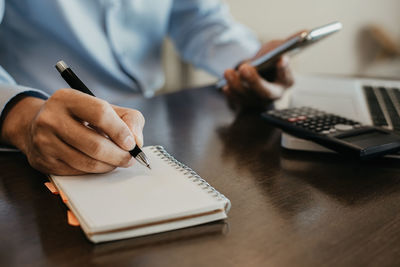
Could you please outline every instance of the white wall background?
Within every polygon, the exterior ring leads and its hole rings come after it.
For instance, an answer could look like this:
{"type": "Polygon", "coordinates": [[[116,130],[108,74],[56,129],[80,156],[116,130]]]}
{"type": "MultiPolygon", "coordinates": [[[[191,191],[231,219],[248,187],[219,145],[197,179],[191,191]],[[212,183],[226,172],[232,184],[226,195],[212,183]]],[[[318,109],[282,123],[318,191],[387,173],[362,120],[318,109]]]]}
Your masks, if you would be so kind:
{"type": "Polygon", "coordinates": [[[337,0],[333,1],[323,0],[249,0],[245,1],[239,0],[228,0],[234,17],[254,30],[263,41],[278,37],[283,38],[297,29],[310,28],[337,20],[341,22],[344,26],[343,30],[338,34],[305,51],[293,60],[294,67],[301,72],[318,72],[340,74],[357,74],[361,68],[359,64],[359,46],[358,39],[360,30],[367,25],[376,24],[383,27],[397,39],[400,35],[400,0],[337,0]]]}
{"type": "MultiPolygon", "coordinates": [[[[336,20],[341,22],[344,26],[342,31],[295,56],[292,60],[292,67],[296,72],[305,73],[316,73],[358,75],[368,72],[368,67],[362,61],[360,50],[362,43],[360,43],[360,31],[365,27],[372,24],[377,25],[385,29],[396,42],[400,43],[400,0],[296,0],[225,0],[230,6],[231,12],[235,19],[253,29],[262,41],[283,38],[299,30],[313,28],[336,20]]],[[[215,79],[201,72],[191,72],[189,85],[195,85],[204,84],[215,79]]],[[[167,87],[179,87],[177,80],[181,74],[170,68],[167,87]]],[[[390,70],[400,77],[400,67],[395,67],[396,71],[390,70]]]]}

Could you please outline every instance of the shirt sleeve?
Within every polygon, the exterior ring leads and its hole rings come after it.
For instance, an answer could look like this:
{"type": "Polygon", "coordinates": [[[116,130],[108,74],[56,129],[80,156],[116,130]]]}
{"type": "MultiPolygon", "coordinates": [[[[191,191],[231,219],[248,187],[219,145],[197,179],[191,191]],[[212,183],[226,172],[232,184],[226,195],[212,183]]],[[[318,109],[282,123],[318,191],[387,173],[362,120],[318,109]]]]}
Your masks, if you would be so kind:
{"type": "MultiPolygon", "coordinates": [[[[39,90],[23,86],[17,85],[13,78],[0,66],[0,129],[1,131],[2,122],[5,117],[4,111],[9,107],[8,105],[12,104],[14,98],[22,94],[30,96],[38,97],[44,99],[45,99],[49,96],[47,94],[39,90]]],[[[0,24],[2,20],[4,13],[4,0],[0,0],[0,24]]],[[[1,28],[1,23],[0,26],[1,28]]]]}
{"type": "Polygon", "coordinates": [[[261,45],[254,33],[244,26],[237,22],[231,17],[227,5],[218,0],[174,0],[168,28],[168,33],[173,42],[183,59],[219,77],[223,75],[224,69],[236,66],[240,61],[253,57],[260,48],[261,45]]]}

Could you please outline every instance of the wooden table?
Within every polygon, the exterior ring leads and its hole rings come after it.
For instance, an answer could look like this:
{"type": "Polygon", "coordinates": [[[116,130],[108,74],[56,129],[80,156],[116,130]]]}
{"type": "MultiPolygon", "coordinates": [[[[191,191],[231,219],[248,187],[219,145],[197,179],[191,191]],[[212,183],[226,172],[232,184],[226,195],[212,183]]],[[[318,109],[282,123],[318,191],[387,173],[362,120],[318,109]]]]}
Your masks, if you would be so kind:
{"type": "Polygon", "coordinates": [[[279,146],[280,132],[263,122],[255,112],[236,116],[227,108],[223,96],[212,88],[200,88],[148,99],[127,100],[122,104],[141,110],[146,118],[145,144],[161,144],[179,160],[191,167],[233,202],[228,220],[180,230],[143,237],[96,245],[90,243],[79,228],[66,225],[66,208],[59,198],[49,193],[44,186],[45,176],[30,167],[23,155],[16,153],[0,153],[0,266],[26,265],[49,266],[85,266],[89,265],[140,266],[312,266],[316,265],[333,266],[392,266],[400,264],[400,168],[398,161],[384,159],[367,162],[351,162],[334,155],[286,151],[279,146]]]}

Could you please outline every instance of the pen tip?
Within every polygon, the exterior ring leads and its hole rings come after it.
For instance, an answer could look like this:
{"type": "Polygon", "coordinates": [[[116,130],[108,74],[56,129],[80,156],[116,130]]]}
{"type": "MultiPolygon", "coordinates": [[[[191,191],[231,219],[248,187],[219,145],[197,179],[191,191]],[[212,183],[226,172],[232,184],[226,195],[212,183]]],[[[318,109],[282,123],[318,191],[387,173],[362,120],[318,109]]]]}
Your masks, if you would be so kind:
{"type": "Polygon", "coordinates": [[[151,169],[150,165],[147,165],[147,166],[151,171],[151,169]]]}

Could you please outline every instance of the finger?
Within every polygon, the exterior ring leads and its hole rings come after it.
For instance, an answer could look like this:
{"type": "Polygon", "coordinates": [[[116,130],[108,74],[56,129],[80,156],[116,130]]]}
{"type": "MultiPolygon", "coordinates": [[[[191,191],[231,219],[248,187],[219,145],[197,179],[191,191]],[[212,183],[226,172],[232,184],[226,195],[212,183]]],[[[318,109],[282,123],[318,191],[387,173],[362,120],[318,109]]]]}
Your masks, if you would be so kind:
{"type": "Polygon", "coordinates": [[[222,91],[226,97],[229,107],[235,110],[236,108],[237,110],[238,105],[241,101],[241,97],[240,97],[239,93],[232,91],[228,85],[227,85],[222,88],[222,91]]]}
{"type": "Polygon", "coordinates": [[[35,144],[37,147],[35,151],[34,155],[30,155],[34,160],[36,165],[39,161],[42,169],[45,168],[49,171],[58,170],[60,166],[61,170],[66,171],[66,167],[62,166],[54,165],[58,162],[54,162],[54,159],[61,161],[69,166],[68,170],[72,169],[81,173],[101,173],[108,172],[115,168],[115,167],[97,160],[91,158],[79,151],[73,148],[66,144],[55,135],[51,134],[37,136],[37,141],[41,139],[40,143],[35,144]]]}
{"type": "Polygon", "coordinates": [[[113,107],[116,112],[120,117],[126,124],[133,134],[134,135],[136,144],[140,147],[144,146],[143,145],[143,129],[145,122],[145,120],[141,112],[132,109],[115,106],[113,106],[113,107]]]}
{"type": "Polygon", "coordinates": [[[271,83],[262,78],[257,72],[255,68],[247,64],[243,64],[239,69],[240,77],[247,82],[249,88],[255,92],[259,97],[272,100],[280,98],[282,96],[284,88],[278,84],[271,83]]]}
{"type": "MultiPolygon", "coordinates": [[[[76,170],[81,171],[84,173],[104,173],[109,172],[116,167],[95,159],[94,159],[79,151],[65,143],[61,140],[54,136],[53,146],[54,150],[50,152],[52,156],[62,161],[68,165],[72,168],[76,170]]],[[[124,167],[128,167],[132,165],[134,160],[133,159],[127,163],[124,167]]]]}
{"type": "Polygon", "coordinates": [[[258,93],[259,96],[263,98],[270,98],[270,95],[267,89],[262,82],[263,80],[255,68],[247,64],[243,64],[239,69],[239,74],[241,79],[246,82],[246,83],[250,89],[258,93]]]}
{"type": "Polygon", "coordinates": [[[279,84],[275,83],[271,83],[267,81],[263,80],[262,82],[265,89],[265,90],[269,92],[269,99],[272,100],[276,100],[281,98],[286,88],[279,84]]]}
{"type": "Polygon", "coordinates": [[[131,132],[128,127],[117,114],[111,106],[110,104],[105,101],[72,89],[64,89],[56,92],[52,97],[62,102],[71,114],[81,120],[85,121],[105,133],[113,142],[126,151],[133,149],[136,144],[131,132]]]}
{"type": "Polygon", "coordinates": [[[59,139],[81,152],[94,159],[116,167],[121,167],[126,165],[131,159],[131,155],[126,151],[122,149],[109,139],[100,134],[96,131],[87,127],[81,123],[67,116],[59,128],[55,129],[55,133],[59,139]]]}
{"type": "Polygon", "coordinates": [[[276,77],[277,77],[275,82],[278,83],[282,84],[285,88],[291,87],[294,83],[294,79],[293,75],[289,66],[289,59],[287,56],[283,56],[278,62],[277,64],[277,68],[276,77]]]}
{"type": "Polygon", "coordinates": [[[46,174],[63,175],[75,175],[84,174],[84,172],[80,171],[77,170],[71,167],[67,164],[62,161],[56,159],[52,157],[49,157],[45,158],[40,156],[42,155],[36,155],[32,157],[28,156],[28,160],[31,166],[37,170],[41,172],[46,174]]]}
{"type": "Polygon", "coordinates": [[[243,84],[240,78],[240,76],[238,72],[234,70],[230,69],[229,69],[225,71],[224,76],[227,82],[228,87],[229,85],[229,90],[233,92],[242,93],[240,94],[245,94],[245,93],[247,89],[243,84]]]}
{"type": "Polygon", "coordinates": [[[60,175],[64,175],[62,176],[69,175],[79,175],[86,174],[85,172],[78,170],[75,169],[70,166],[61,160],[57,160],[58,164],[57,168],[53,170],[55,171],[50,174],[60,175]]]}

